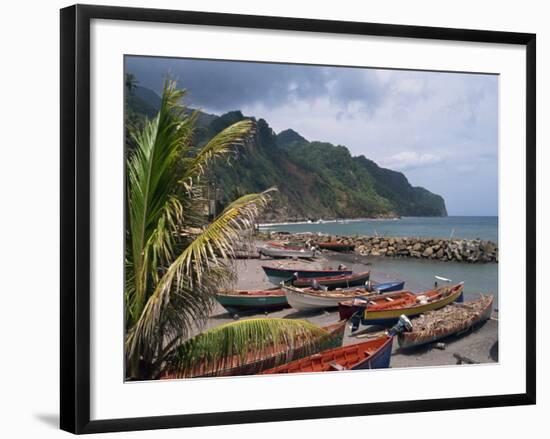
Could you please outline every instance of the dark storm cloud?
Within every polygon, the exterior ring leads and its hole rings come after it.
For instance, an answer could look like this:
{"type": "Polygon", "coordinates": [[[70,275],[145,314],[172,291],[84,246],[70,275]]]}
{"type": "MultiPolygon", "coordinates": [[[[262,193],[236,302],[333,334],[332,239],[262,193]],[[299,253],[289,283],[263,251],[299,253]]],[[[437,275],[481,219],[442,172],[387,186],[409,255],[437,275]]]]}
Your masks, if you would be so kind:
{"type": "Polygon", "coordinates": [[[493,75],[338,67],[168,58],[128,57],[125,70],[135,74],[141,85],[161,93],[163,81],[167,74],[178,80],[178,86],[189,90],[186,102],[189,106],[218,114],[233,110],[240,110],[247,115],[265,119],[276,132],[292,127],[307,139],[326,141],[347,146],[353,155],[364,155],[383,166],[405,172],[412,184],[422,186],[444,196],[449,214],[462,215],[496,214],[498,210],[498,76],[493,75]]]}
{"type": "Polygon", "coordinates": [[[267,106],[276,106],[295,101],[312,99],[329,95],[331,100],[346,107],[351,103],[357,101],[360,108],[372,108],[380,96],[373,72],[367,72],[363,70],[299,65],[199,60],[168,58],[128,57],[126,61],[126,71],[135,74],[140,84],[160,93],[164,79],[167,74],[178,81],[178,85],[189,90],[188,99],[191,105],[219,112],[242,108],[260,102],[267,106]]]}

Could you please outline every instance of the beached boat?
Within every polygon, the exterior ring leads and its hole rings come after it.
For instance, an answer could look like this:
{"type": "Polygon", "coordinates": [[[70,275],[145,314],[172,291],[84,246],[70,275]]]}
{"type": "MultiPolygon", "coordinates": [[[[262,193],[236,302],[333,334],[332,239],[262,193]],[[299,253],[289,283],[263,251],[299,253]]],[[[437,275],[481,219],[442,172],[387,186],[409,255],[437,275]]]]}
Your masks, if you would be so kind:
{"type": "Polygon", "coordinates": [[[228,290],[216,294],[216,299],[224,308],[230,312],[235,312],[239,311],[256,309],[265,311],[270,310],[276,310],[284,308],[288,306],[285,294],[281,288],[276,287],[266,290],[257,290],[253,291],[241,290],[228,290]]]}
{"type": "Polygon", "coordinates": [[[349,370],[388,368],[390,364],[393,337],[388,335],[364,342],[350,345],[325,351],[263,371],[262,374],[303,373],[349,370]]]}
{"type": "Polygon", "coordinates": [[[262,268],[269,279],[269,281],[278,286],[281,282],[290,280],[295,274],[299,278],[315,278],[342,275],[352,275],[352,270],[312,270],[292,268],[283,268],[266,266],[262,266],[262,268]]]}
{"type": "Polygon", "coordinates": [[[340,320],[348,320],[355,314],[360,311],[365,309],[370,299],[376,296],[377,299],[382,300],[382,299],[388,301],[389,299],[398,300],[404,297],[408,297],[415,294],[409,291],[400,290],[400,291],[380,294],[376,292],[369,292],[367,290],[363,296],[358,296],[354,298],[342,301],[338,303],[338,309],[340,320]]]}
{"type": "Polygon", "coordinates": [[[299,278],[292,280],[292,285],[296,287],[303,288],[310,287],[316,283],[319,285],[325,286],[330,289],[339,288],[346,288],[365,285],[370,277],[370,271],[360,273],[356,273],[348,275],[327,276],[314,278],[299,278]]]}
{"type": "Polygon", "coordinates": [[[403,289],[406,281],[390,281],[388,282],[379,283],[373,282],[369,282],[366,287],[367,291],[374,292],[381,294],[391,292],[399,291],[403,289]]]}
{"type": "Polygon", "coordinates": [[[355,248],[355,244],[351,244],[339,242],[325,242],[323,243],[317,243],[316,245],[320,248],[325,250],[329,250],[337,252],[350,252],[354,250],[355,248]]]}
{"type": "Polygon", "coordinates": [[[480,299],[462,303],[453,303],[438,310],[425,313],[417,318],[412,320],[412,332],[400,334],[398,338],[400,348],[409,348],[426,344],[463,332],[489,319],[491,317],[494,295],[482,295],[480,299]]]}
{"type": "Polygon", "coordinates": [[[295,250],[299,250],[307,248],[306,244],[303,242],[291,242],[273,241],[269,241],[264,245],[277,248],[281,248],[295,250]]]}
{"type": "Polygon", "coordinates": [[[402,314],[408,317],[416,316],[429,311],[439,309],[453,302],[457,301],[461,302],[462,298],[464,283],[462,282],[453,286],[445,286],[432,290],[417,294],[406,291],[373,296],[367,297],[366,303],[360,305],[360,311],[356,312],[351,318],[352,326],[352,330],[356,330],[360,323],[364,325],[386,325],[394,323],[402,314]],[[393,294],[397,296],[388,297],[393,294]]]}
{"type": "Polygon", "coordinates": [[[302,289],[289,285],[282,284],[282,287],[285,292],[288,303],[291,307],[301,311],[331,308],[337,308],[340,302],[359,297],[368,297],[369,293],[361,288],[337,290],[328,290],[326,291],[309,289],[302,289]]]}
{"type": "Polygon", "coordinates": [[[310,259],[314,258],[316,253],[315,249],[293,249],[280,247],[267,246],[257,248],[259,254],[266,257],[275,258],[303,258],[310,259]]]}
{"type": "Polygon", "coordinates": [[[229,376],[252,375],[288,362],[293,361],[318,352],[342,346],[345,329],[345,321],[338,321],[340,322],[323,327],[325,333],[319,338],[305,342],[298,340],[291,346],[287,343],[270,347],[262,352],[254,354],[252,352],[244,359],[238,356],[231,357],[221,365],[214,366],[204,362],[191,370],[179,371],[168,371],[160,379],[170,379],[215,376],[229,376]]]}

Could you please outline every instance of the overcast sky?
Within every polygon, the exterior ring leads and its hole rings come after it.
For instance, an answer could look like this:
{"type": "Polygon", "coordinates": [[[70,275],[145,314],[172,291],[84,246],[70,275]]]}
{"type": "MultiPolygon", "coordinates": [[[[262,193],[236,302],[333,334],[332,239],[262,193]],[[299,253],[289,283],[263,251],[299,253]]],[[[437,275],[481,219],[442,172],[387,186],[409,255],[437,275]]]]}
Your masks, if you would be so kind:
{"type": "Polygon", "coordinates": [[[218,115],[231,110],[240,110],[246,115],[265,119],[276,132],[291,128],[309,140],[319,140],[347,146],[353,155],[364,155],[382,166],[403,172],[414,186],[422,186],[444,197],[449,215],[498,215],[498,76],[492,75],[428,72],[222,61],[192,60],[169,58],[127,57],[126,71],[135,74],[139,84],[160,93],[167,72],[177,81],[180,87],[188,89],[187,105],[218,115]]]}

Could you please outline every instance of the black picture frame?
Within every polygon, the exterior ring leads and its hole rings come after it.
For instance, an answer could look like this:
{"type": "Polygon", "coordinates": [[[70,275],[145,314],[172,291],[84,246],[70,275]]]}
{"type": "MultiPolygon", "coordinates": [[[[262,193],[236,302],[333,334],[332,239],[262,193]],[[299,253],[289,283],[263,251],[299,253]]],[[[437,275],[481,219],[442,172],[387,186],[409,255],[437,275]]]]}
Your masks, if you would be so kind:
{"type": "Polygon", "coordinates": [[[536,268],[536,190],[535,186],[536,134],[536,34],[352,22],[167,10],[80,5],[61,9],[60,33],[61,69],[61,154],[60,158],[61,172],[61,264],[60,279],[61,283],[60,416],[61,429],[78,434],[151,429],[297,420],[331,417],[341,417],[535,404],[536,398],[536,268]],[[522,45],[526,47],[526,122],[527,202],[526,294],[526,392],[518,394],[408,401],[276,409],[217,413],[188,414],[120,419],[90,420],[90,133],[90,23],[92,19],[121,20],[296,31],[444,40],[522,45]]]}

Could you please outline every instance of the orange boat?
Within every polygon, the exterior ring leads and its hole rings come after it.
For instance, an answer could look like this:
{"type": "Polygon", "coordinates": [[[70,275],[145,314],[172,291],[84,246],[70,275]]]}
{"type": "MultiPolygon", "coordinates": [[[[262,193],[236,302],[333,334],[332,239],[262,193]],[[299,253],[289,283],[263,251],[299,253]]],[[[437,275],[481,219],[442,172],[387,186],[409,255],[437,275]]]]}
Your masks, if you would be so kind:
{"type": "Polygon", "coordinates": [[[408,291],[391,294],[385,294],[377,296],[369,296],[361,303],[354,305],[359,307],[359,311],[355,312],[352,318],[352,330],[356,330],[359,325],[359,321],[365,325],[385,325],[395,323],[400,316],[404,315],[408,317],[416,316],[428,311],[439,309],[455,301],[462,302],[462,298],[464,283],[462,282],[453,286],[445,286],[432,290],[417,294],[412,293],[408,291]]]}
{"type": "Polygon", "coordinates": [[[392,347],[393,336],[387,335],[365,342],[346,346],[321,352],[262,372],[264,374],[302,373],[369,369],[388,368],[390,363],[392,347]]]}

